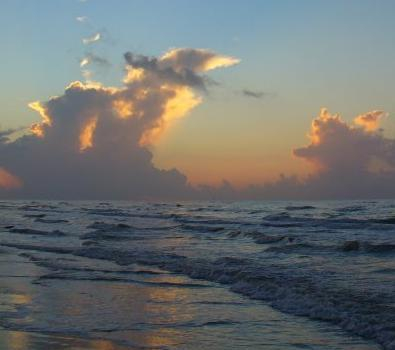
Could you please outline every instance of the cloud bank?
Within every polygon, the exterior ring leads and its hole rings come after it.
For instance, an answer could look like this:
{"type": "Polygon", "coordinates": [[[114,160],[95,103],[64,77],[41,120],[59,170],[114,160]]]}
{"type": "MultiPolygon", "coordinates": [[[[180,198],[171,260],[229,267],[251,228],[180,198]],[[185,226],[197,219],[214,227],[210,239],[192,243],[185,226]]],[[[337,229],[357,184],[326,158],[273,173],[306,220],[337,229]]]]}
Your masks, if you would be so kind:
{"type": "Polygon", "coordinates": [[[384,136],[383,130],[379,128],[380,120],[388,115],[382,111],[373,111],[356,117],[353,122],[348,124],[338,115],[332,115],[324,107],[318,117],[313,120],[309,136],[311,142],[307,145],[293,150],[295,156],[308,162],[314,166],[315,172],[305,179],[300,179],[294,176],[281,176],[278,181],[262,186],[251,186],[238,195],[242,197],[249,198],[317,199],[347,199],[370,198],[395,198],[395,140],[384,136]]]}
{"type": "MultiPolygon", "coordinates": [[[[293,156],[313,165],[314,172],[305,178],[281,175],[279,179],[271,183],[251,185],[238,191],[227,180],[218,188],[207,186],[191,187],[186,177],[176,169],[162,170],[154,167],[149,148],[177,118],[182,118],[201,102],[210,82],[205,73],[213,69],[230,66],[239,63],[237,59],[201,49],[172,49],[159,58],[125,53],[125,75],[122,87],[107,87],[97,83],[72,82],[61,96],[53,97],[46,102],[33,102],[29,106],[41,116],[41,122],[32,125],[29,133],[16,139],[12,136],[17,130],[0,131],[0,196],[10,198],[109,199],[320,199],[395,198],[395,140],[385,136],[380,124],[387,113],[375,110],[358,116],[349,124],[338,115],[331,115],[326,108],[312,121],[308,144],[293,150],[293,156]]],[[[92,63],[107,64],[104,59],[89,53],[81,63],[82,67],[92,63]]]]}
{"type": "Polygon", "coordinates": [[[186,49],[173,49],[161,57],[156,58],[125,53],[126,73],[123,87],[106,87],[96,83],[73,82],[65,90],[63,95],[51,98],[48,102],[35,102],[28,105],[40,114],[42,121],[31,126],[30,133],[11,142],[7,131],[0,134],[0,189],[2,197],[33,198],[110,198],[188,198],[196,195],[196,190],[188,185],[186,177],[176,170],[159,170],[152,165],[152,155],[147,146],[155,142],[173,121],[184,116],[203,100],[198,91],[206,88],[205,71],[235,64],[238,60],[206,50],[186,49]]]}

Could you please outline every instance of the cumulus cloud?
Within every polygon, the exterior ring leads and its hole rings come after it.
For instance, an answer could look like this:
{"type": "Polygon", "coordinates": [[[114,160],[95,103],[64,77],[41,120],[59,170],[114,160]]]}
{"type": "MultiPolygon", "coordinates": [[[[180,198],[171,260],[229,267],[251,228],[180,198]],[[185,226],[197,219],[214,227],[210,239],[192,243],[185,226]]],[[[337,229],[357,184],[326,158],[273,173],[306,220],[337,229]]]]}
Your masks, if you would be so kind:
{"type": "Polygon", "coordinates": [[[316,165],[322,171],[336,171],[340,173],[344,176],[350,174],[356,176],[370,171],[370,166],[373,159],[377,159],[390,165],[395,165],[395,147],[394,140],[385,138],[381,130],[377,130],[379,119],[385,112],[373,111],[357,117],[354,121],[354,125],[350,125],[343,121],[339,115],[331,115],[326,109],[322,109],[320,115],[312,123],[310,135],[311,143],[307,146],[295,149],[294,154],[298,157],[302,158],[316,165]]]}
{"type": "Polygon", "coordinates": [[[238,195],[251,198],[267,198],[336,199],[343,198],[347,199],[360,198],[395,198],[395,189],[393,185],[395,181],[395,140],[385,137],[379,126],[380,119],[388,114],[381,111],[373,111],[356,117],[352,123],[347,123],[338,115],[332,115],[323,107],[318,117],[313,120],[309,135],[310,141],[308,145],[294,149],[293,154],[298,157],[312,164],[316,171],[306,178],[302,179],[292,176],[281,176],[279,180],[263,186],[251,186],[238,195]]]}
{"type": "Polygon", "coordinates": [[[202,98],[195,88],[201,87],[202,73],[217,67],[230,66],[230,61],[220,63],[223,57],[207,50],[178,49],[175,54],[168,53],[158,59],[126,53],[125,57],[127,62],[123,87],[107,87],[97,83],[72,82],[61,96],[52,97],[48,102],[35,102],[28,105],[38,112],[42,121],[31,126],[31,133],[10,142],[6,131],[0,138],[0,184],[3,196],[39,198],[168,198],[193,197],[196,191],[188,185],[186,177],[177,170],[159,170],[152,165],[152,154],[146,146],[155,142],[174,119],[183,117],[201,102],[202,98]],[[184,50],[188,53],[187,58],[181,58],[184,50]]]}

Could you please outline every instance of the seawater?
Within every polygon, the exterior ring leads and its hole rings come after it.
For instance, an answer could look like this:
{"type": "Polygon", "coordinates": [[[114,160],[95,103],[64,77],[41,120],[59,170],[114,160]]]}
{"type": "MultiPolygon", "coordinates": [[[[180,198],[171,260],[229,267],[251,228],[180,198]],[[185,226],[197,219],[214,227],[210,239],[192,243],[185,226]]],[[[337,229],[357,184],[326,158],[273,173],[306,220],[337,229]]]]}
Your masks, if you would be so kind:
{"type": "Polygon", "coordinates": [[[395,349],[395,201],[372,201],[331,201],[303,202],[270,201],[250,202],[181,202],[177,203],[98,201],[0,201],[0,349],[29,349],[283,349],[395,349]]]}

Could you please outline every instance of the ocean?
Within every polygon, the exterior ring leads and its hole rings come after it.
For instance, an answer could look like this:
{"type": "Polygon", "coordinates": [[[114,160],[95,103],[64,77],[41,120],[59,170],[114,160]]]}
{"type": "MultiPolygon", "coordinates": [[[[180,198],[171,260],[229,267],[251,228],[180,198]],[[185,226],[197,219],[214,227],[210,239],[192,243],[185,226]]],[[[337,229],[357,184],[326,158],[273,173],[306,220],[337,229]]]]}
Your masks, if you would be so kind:
{"type": "Polygon", "coordinates": [[[20,350],[69,349],[119,350],[130,349],[395,349],[395,201],[254,201],[232,202],[211,201],[179,202],[87,201],[0,201],[0,349],[20,350]]]}

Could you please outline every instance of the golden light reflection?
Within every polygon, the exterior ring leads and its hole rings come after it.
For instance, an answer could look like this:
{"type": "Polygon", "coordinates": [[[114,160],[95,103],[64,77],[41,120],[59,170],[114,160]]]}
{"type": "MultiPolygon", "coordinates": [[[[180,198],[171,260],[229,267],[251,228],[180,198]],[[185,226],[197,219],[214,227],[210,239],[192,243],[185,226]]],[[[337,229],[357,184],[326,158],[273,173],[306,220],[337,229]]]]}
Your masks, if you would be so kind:
{"type": "Polygon", "coordinates": [[[7,338],[6,342],[9,350],[25,350],[30,348],[30,340],[29,342],[30,337],[28,333],[22,332],[12,331],[6,332],[7,338]]]}
{"type": "Polygon", "coordinates": [[[20,305],[27,304],[31,302],[32,298],[30,295],[26,294],[12,294],[11,293],[10,298],[12,302],[12,303],[20,305]]]}
{"type": "Polygon", "coordinates": [[[90,349],[99,350],[116,350],[123,349],[123,347],[120,347],[114,344],[113,342],[104,340],[93,340],[89,342],[89,347],[90,349]]]}
{"type": "MultiPolygon", "coordinates": [[[[149,288],[145,288],[145,294],[147,295],[148,299],[158,303],[144,303],[144,310],[153,317],[158,314],[159,319],[152,318],[151,323],[162,323],[161,318],[165,317],[166,322],[175,323],[185,323],[191,321],[196,316],[183,307],[180,301],[185,300],[193,300],[196,296],[190,295],[190,291],[183,288],[149,288]]],[[[180,340],[181,336],[180,332],[177,329],[165,327],[159,327],[151,331],[144,332],[140,334],[143,344],[147,346],[160,347],[176,346],[180,340]]],[[[176,282],[182,283],[184,281],[182,277],[173,276],[171,280],[174,284],[176,282]]],[[[168,281],[168,277],[163,276],[154,278],[155,282],[168,281]]]]}
{"type": "Polygon", "coordinates": [[[97,122],[97,117],[93,117],[89,119],[88,119],[87,123],[83,126],[79,139],[80,143],[80,150],[81,152],[93,146],[93,136],[96,128],[97,122]]]}

